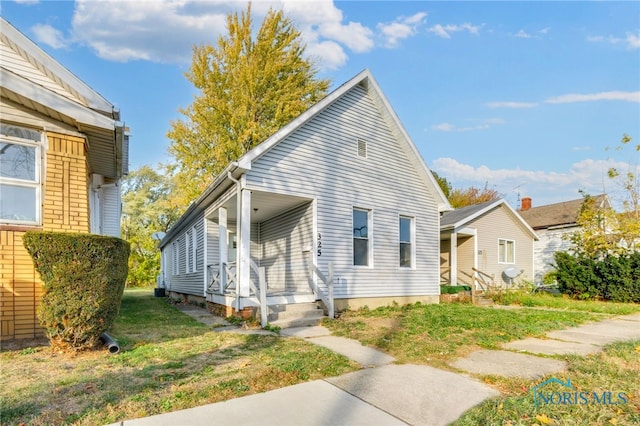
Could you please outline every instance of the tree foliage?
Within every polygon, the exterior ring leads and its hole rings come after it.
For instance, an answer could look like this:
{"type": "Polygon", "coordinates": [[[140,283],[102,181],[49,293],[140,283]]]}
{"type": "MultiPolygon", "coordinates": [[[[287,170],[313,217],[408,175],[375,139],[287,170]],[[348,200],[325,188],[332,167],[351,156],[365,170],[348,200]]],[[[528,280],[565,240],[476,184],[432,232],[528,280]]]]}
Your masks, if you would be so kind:
{"type": "Polygon", "coordinates": [[[432,171],[432,173],[434,177],[446,198],[449,199],[452,190],[452,186],[445,177],[440,176],[439,174],[434,171],[432,171]]]}
{"type": "Polygon", "coordinates": [[[459,208],[472,205],[499,199],[501,196],[497,190],[489,188],[487,182],[483,188],[478,188],[473,186],[462,189],[453,189],[448,198],[451,205],[455,208],[459,208]]]}
{"type": "Polygon", "coordinates": [[[177,188],[186,204],[197,196],[229,162],[234,161],[325,96],[329,84],[327,80],[316,79],[317,72],[313,63],[303,57],[305,46],[302,42],[300,33],[282,11],[269,10],[256,34],[252,34],[251,4],[244,13],[227,15],[226,35],[218,37],[217,46],[206,44],[194,47],[191,67],[185,76],[199,91],[191,105],[180,110],[185,119],[172,122],[168,136],[171,140],[169,151],[176,161],[175,166],[177,188]]]}
{"type": "MultiPolygon", "coordinates": [[[[620,188],[623,194],[620,204],[622,211],[616,212],[613,207],[608,204],[595,203],[597,199],[583,192],[584,201],[576,222],[581,228],[569,236],[573,244],[574,254],[592,258],[602,258],[609,254],[618,255],[636,252],[640,249],[640,208],[639,204],[640,178],[637,165],[631,165],[628,171],[621,172],[613,167],[608,170],[608,176],[611,182],[620,188]]],[[[630,146],[634,148],[636,152],[640,152],[640,144],[630,145],[631,139],[628,135],[624,135],[617,150],[624,150],[630,146]]]]}
{"type": "Polygon", "coordinates": [[[123,181],[123,201],[122,232],[123,238],[131,243],[131,253],[129,259],[129,272],[127,280],[127,286],[148,286],[153,284],[160,268],[160,255],[156,241],[151,236],[156,232],[166,232],[169,228],[179,217],[181,209],[174,204],[171,197],[175,187],[172,176],[161,174],[150,167],[145,165],[129,174],[123,181]]]}

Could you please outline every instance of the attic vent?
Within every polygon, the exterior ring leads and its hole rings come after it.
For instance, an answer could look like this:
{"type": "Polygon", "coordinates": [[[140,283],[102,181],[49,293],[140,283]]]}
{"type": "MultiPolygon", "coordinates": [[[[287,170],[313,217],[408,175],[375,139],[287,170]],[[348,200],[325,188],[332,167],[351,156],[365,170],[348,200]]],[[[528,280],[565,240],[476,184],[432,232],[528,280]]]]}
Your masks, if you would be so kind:
{"type": "Polygon", "coordinates": [[[358,145],[358,156],[365,158],[367,157],[367,142],[364,140],[358,139],[357,143],[358,145]]]}

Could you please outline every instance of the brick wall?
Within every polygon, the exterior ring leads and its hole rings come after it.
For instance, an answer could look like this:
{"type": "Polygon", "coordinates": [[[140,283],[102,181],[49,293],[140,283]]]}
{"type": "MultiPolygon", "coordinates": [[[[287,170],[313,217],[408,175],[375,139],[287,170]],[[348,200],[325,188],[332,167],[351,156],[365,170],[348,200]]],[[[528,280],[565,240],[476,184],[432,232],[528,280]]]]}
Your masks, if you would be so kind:
{"type": "Polygon", "coordinates": [[[0,340],[32,338],[42,335],[42,330],[36,317],[36,306],[42,294],[41,282],[38,275],[35,271],[30,257],[22,243],[22,237],[27,230],[34,229],[67,232],[89,232],[88,175],[85,139],[53,133],[47,133],[48,149],[45,156],[44,175],[42,186],[43,199],[42,212],[43,223],[42,228],[7,226],[0,226],[0,340]]]}

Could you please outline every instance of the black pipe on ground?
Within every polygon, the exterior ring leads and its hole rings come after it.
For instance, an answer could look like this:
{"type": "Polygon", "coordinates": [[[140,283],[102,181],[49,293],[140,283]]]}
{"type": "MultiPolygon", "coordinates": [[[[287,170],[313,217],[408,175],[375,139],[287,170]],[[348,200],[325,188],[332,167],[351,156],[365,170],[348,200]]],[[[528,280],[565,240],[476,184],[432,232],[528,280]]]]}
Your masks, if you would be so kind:
{"type": "Polygon", "coordinates": [[[100,339],[104,344],[107,348],[110,354],[117,354],[120,350],[119,344],[110,336],[105,332],[100,335],[100,339]]]}

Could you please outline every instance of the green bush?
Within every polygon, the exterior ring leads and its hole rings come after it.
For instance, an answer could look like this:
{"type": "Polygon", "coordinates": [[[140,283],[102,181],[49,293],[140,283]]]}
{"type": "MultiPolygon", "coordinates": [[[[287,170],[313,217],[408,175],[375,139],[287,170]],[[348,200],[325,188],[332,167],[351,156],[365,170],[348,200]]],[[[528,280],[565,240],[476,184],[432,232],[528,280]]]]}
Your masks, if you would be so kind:
{"type": "Polygon", "coordinates": [[[37,309],[38,318],[53,346],[71,348],[77,350],[90,348],[95,346],[101,334],[111,327],[118,313],[127,275],[127,262],[130,251],[129,243],[118,238],[89,234],[49,232],[26,232],[23,239],[25,247],[33,259],[35,268],[40,274],[43,284],[44,293],[37,309]]]}
{"type": "Polygon", "coordinates": [[[623,255],[608,254],[600,259],[596,259],[584,256],[572,256],[563,252],[557,252],[555,256],[556,268],[556,277],[560,291],[580,299],[599,299],[617,302],[631,302],[640,303],[640,252],[623,255]]]}
{"type": "Polygon", "coordinates": [[[470,286],[462,285],[455,286],[451,285],[442,285],[441,287],[440,285],[441,293],[442,294],[456,294],[460,292],[468,291],[472,291],[470,286]]]}

